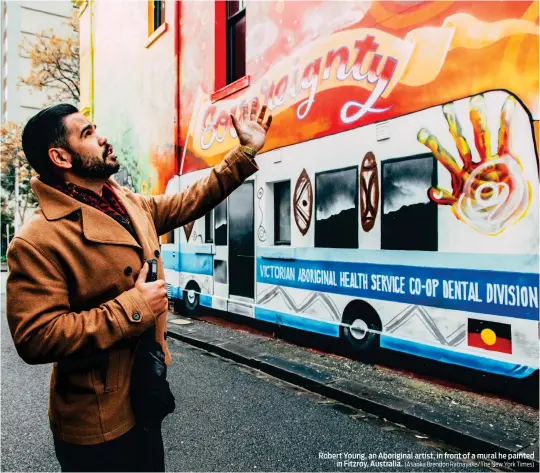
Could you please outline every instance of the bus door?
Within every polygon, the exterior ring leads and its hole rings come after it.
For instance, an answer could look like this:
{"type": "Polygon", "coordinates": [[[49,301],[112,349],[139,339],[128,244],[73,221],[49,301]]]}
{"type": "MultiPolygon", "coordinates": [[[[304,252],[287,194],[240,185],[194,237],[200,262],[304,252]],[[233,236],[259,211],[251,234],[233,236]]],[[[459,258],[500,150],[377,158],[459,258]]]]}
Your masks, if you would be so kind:
{"type": "Polygon", "coordinates": [[[228,199],[229,227],[229,300],[228,308],[230,312],[251,316],[253,312],[251,304],[254,300],[255,280],[255,259],[254,228],[254,181],[247,181],[230,195],[228,199]]]}

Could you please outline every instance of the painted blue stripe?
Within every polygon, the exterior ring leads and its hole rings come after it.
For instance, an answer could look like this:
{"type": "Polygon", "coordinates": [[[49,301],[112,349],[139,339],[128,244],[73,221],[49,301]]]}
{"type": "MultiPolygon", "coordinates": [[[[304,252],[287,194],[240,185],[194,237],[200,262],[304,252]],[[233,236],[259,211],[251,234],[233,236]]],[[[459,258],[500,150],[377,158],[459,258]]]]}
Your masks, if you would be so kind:
{"type": "Polygon", "coordinates": [[[378,264],[387,264],[411,266],[424,266],[446,268],[487,270],[526,272],[539,273],[540,262],[538,254],[499,254],[463,253],[416,251],[347,249],[311,248],[304,248],[280,246],[257,246],[257,257],[272,259],[297,259],[304,260],[354,262],[378,264]]]}
{"type": "Polygon", "coordinates": [[[179,253],[184,254],[212,254],[213,250],[213,244],[178,244],[179,253]]]}
{"type": "MultiPolygon", "coordinates": [[[[301,249],[284,245],[282,246],[273,246],[271,247],[267,246],[263,246],[257,247],[257,255],[263,258],[289,259],[296,259],[299,255],[301,249]]],[[[314,259],[320,259],[319,257],[314,259]]]]}
{"type": "Polygon", "coordinates": [[[536,370],[533,367],[506,362],[471,354],[464,353],[446,349],[441,347],[436,347],[393,337],[381,335],[380,340],[380,346],[384,348],[398,351],[436,360],[443,362],[456,364],[462,366],[502,375],[518,378],[523,378],[531,374],[536,370]]]}
{"type": "Polygon", "coordinates": [[[339,325],[324,321],[311,319],[306,317],[274,311],[257,307],[255,307],[255,317],[256,319],[280,325],[317,333],[334,337],[339,337],[339,325]]]}
{"type": "Polygon", "coordinates": [[[199,305],[207,307],[212,308],[212,296],[204,294],[201,294],[199,300],[199,305]]]}
{"type": "Polygon", "coordinates": [[[174,251],[163,251],[162,256],[162,260],[164,268],[180,272],[185,272],[203,275],[213,275],[213,254],[208,254],[182,253],[174,251]]]}
{"type": "Polygon", "coordinates": [[[538,307],[540,295],[538,274],[527,273],[427,267],[329,261],[285,260],[270,260],[259,257],[257,261],[257,282],[322,292],[347,295],[359,298],[373,299],[472,312],[533,320],[540,320],[538,307]],[[530,302],[527,307],[511,305],[512,298],[502,301],[493,299],[493,294],[499,293],[493,288],[509,290],[524,289],[530,302]],[[454,289],[461,284],[467,287],[466,295],[460,299],[453,293],[442,291],[451,281],[454,289]],[[305,278],[306,271],[317,276],[317,283],[305,278]],[[384,281],[388,282],[390,276],[397,282],[397,286],[381,285],[384,281]],[[324,274],[330,275],[330,279],[324,280],[319,278],[324,274]],[[357,284],[352,283],[351,275],[355,275],[357,284]],[[469,288],[476,289],[471,297],[469,288]],[[360,274],[365,275],[364,280],[356,276],[360,274]],[[437,284],[435,292],[428,292],[437,284]],[[415,282],[419,283],[417,294],[415,282]]]}
{"type": "Polygon", "coordinates": [[[163,264],[164,269],[177,270],[178,258],[178,252],[174,251],[164,250],[161,253],[162,264],[163,264]]]}
{"type": "Polygon", "coordinates": [[[182,299],[183,297],[183,292],[180,287],[170,285],[172,286],[169,286],[170,297],[173,298],[178,299],[182,299]]]}

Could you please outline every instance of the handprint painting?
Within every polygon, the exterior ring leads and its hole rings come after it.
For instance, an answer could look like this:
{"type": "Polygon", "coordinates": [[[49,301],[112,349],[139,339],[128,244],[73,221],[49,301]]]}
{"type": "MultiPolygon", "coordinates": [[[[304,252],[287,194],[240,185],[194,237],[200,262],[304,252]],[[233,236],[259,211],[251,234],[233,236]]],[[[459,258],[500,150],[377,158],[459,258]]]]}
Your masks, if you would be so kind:
{"type": "Polygon", "coordinates": [[[456,217],[479,232],[491,235],[497,235],[522,218],[528,210],[532,197],[532,186],[518,157],[511,152],[510,133],[516,101],[511,95],[507,97],[501,110],[496,152],[492,151],[493,134],[488,127],[485,101],[483,95],[476,95],[470,99],[470,119],[474,132],[474,141],[479,159],[475,162],[472,157],[471,149],[462,132],[462,128],[453,103],[447,104],[442,108],[459,155],[460,164],[428,129],[424,128],[419,131],[418,140],[429,148],[438,160],[451,175],[452,187],[451,192],[439,186],[431,187],[428,192],[431,200],[440,205],[449,205],[456,217]]]}

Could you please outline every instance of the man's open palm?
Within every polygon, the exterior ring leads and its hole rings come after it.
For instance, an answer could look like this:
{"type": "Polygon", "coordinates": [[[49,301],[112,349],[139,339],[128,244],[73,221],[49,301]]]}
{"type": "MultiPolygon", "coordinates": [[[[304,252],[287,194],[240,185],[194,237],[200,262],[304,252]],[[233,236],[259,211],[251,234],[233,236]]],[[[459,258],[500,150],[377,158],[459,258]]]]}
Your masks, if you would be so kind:
{"type": "Polygon", "coordinates": [[[248,117],[249,108],[247,104],[244,105],[241,122],[237,120],[234,115],[230,115],[234,127],[238,136],[241,145],[247,146],[257,152],[264,146],[267,133],[270,127],[272,121],[272,117],[270,114],[264,124],[264,120],[267,106],[263,105],[257,118],[256,118],[258,110],[258,100],[253,100],[251,108],[251,112],[248,117]]]}

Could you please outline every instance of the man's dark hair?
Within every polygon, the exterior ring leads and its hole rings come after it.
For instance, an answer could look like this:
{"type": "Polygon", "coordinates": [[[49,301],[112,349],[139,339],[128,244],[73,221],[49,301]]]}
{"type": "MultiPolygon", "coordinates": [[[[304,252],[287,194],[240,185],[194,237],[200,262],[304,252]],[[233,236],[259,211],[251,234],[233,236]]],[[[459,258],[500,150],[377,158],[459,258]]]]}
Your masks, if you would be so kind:
{"type": "Polygon", "coordinates": [[[48,151],[50,147],[61,147],[69,149],[67,141],[68,133],[64,121],[65,117],[78,112],[77,108],[70,104],[59,104],[47,108],[39,112],[28,121],[22,133],[22,145],[24,153],[29,163],[39,175],[50,175],[51,171],[51,164],[48,155],[48,151]]]}

